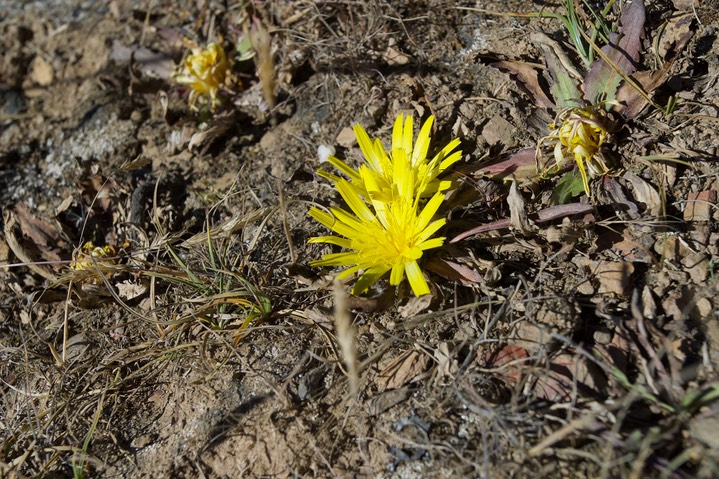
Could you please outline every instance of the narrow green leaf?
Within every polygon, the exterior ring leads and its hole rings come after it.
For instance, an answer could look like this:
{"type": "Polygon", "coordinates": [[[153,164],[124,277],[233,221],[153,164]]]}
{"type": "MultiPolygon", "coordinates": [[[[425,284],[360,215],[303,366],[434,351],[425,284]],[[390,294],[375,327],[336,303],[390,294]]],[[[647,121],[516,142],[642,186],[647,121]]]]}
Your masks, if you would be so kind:
{"type": "Polygon", "coordinates": [[[580,91],[578,81],[573,78],[561,64],[561,63],[551,48],[544,46],[545,60],[550,76],[550,91],[557,106],[560,108],[581,107],[582,103],[582,95],[580,91]]]}

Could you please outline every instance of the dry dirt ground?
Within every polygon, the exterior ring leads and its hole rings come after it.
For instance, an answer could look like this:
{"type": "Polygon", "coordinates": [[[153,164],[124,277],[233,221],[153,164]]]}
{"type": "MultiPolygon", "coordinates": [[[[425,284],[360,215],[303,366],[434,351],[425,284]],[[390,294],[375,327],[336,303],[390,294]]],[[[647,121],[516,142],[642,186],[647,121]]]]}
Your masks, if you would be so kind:
{"type": "MultiPolygon", "coordinates": [[[[387,146],[396,115],[436,116],[432,149],[460,137],[464,157],[454,168],[461,187],[446,209],[447,237],[510,216],[509,184],[477,175],[477,166],[514,150],[536,146],[557,111],[541,109],[513,73],[490,65],[498,59],[522,61],[541,74],[544,51],[529,39],[537,31],[566,42],[565,30],[557,19],[495,15],[461,7],[517,12],[561,12],[559,4],[449,0],[384,1],[205,1],[0,1],[0,203],[3,209],[0,274],[0,477],[210,477],[560,477],[564,478],[719,477],[719,368],[717,159],[719,96],[718,11],[711,0],[647,0],[646,34],[641,44],[641,69],[656,70],[673,37],[691,35],[652,94],[660,105],[677,100],[671,115],[649,107],[614,133],[611,147],[620,164],[611,176],[593,180],[594,195],[578,195],[590,212],[536,224],[528,231],[498,228],[431,252],[454,270],[426,269],[433,296],[415,301],[406,285],[393,290],[385,280],[334,314],[333,270],[308,266],[331,248],[306,241],[326,232],[306,214],[311,205],[332,205],[339,196],[317,172],[319,145],[336,148],[337,156],[357,163],[361,157],[350,128],[358,123],[387,146]],[[192,42],[222,41],[230,55],[245,26],[263,24],[271,37],[271,75],[259,78],[262,57],[233,65],[234,93],[214,114],[190,112],[186,89],[172,82],[172,71],[192,42]],[[114,247],[116,259],[75,272],[69,266],[87,241],[114,247]],[[342,312],[350,310],[353,328],[338,332],[342,312]],[[357,353],[354,361],[340,346],[349,337],[357,353]],[[265,93],[272,77],[277,98],[272,108],[265,93]]],[[[547,207],[558,176],[518,189],[529,215],[547,207]]]]}

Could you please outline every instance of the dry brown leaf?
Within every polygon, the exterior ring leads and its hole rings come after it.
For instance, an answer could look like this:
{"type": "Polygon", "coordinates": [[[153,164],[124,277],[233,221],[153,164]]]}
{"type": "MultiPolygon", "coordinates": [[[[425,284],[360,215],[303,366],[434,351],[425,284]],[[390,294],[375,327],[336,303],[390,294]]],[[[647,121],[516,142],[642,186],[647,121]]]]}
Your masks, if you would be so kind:
{"type": "Polygon", "coordinates": [[[399,313],[402,318],[412,318],[429,308],[433,298],[432,294],[427,294],[417,297],[412,297],[403,305],[397,308],[399,313]]]}
{"type": "Polygon", "coordinates": [[[137,298],[145,294],[148,290],[148,284],[139,283],[128,280],[116,283],[117,292],[119,297],[125,300],[132,300],[137,298]]]}
{"type": "Polygon", "coordinates": [[[3,214],[5,239],[9,248],[19,260],[26,264],[32,271],[47,279],[55,281],[57,277],[52,268],[47,265],[35,263],[47,261],[60,261],[59,253],[63,248],[58,247],[59,237],[59,229],[40,219],[33,216],[24,205],[17,205],[13,208],[6,210],[3,214]]]}
{"type": "Polygon", "coordinates": [[[499,375],[509,386],[514,386],[519,380],[521,373],[521,366],[525,364],[527,359],[529,358],[529,354],[527,350],[513,344],[507,344],[496,352],[487,356],[486,361],[486,368],[496,368],[495,373],[499,375]]]}
{"type": "Polygon", "coordinates": [[[389,389],[397,389],[409,383],[415,378],[426,370],[428,365],[429,359],[426,355],[416,350],[409,350],[395,357],[379,374],[376,382],[380,391],[385,391],[389,389]]]}
{"type": "Polygon", "coordinates": [[[555,106],[553,101],[547,97],[539,83],[537,70],[531,65],[525,62],[506,60],[497,62],[491,65],[506,71],[512,74],[516,75],[521,84],[526,88],[528,92],[534,99],[537,105],[544,108],[554,108],[555,106]]]}
{"type": "Polygon", "coordinates": [[[536,227],[533,222],[530,221],[527,215],[524,199],[518,191],[516,181],[513,180],[507,200],[510,211],[510,223],[513,228],[525,236],[530,236],[536,231],[536,227]]]}
{"type": "Polygon", "coordinates": [[[444,260],[444,259],[433,257],[424,264],[425,268],[453,281],[457,281],[466,286],[481,283],[482,277],[479,272],[469,267],[453,261],[444,260]]]}
{"type": "Polygon", "coordinates": [[[692,25],[695,17],[693,13],[686,13],[686,14],[670,18],[667,22],[659,38],[656,43],[657,53],[660,57],[665,59],[675,57],[686,45],[693,35],[692,25]]]}
{"type": "Polygon", "coordinates": [[[538,398],[556,402],[570,402],[575,394],[585,396],[597,395],[607,390],[608,383],[606,377],[599,367],[592,363],[583,356],[563,353],[551,360],[548,370],[543,370],[536,373],[536,380],[533,384],[529,382],[530,389],[538,398]]]}
{"type": "Polygon", "coordinates": [[[622,177],[631,184],[634,198],[639,202],[644,204],[647,212],[653,216],[657,216],[661,214],[662,210],[662,202],[659,194],[655,188],[653,187],[646,181],[631,171],[627,171],[622,177]]]}

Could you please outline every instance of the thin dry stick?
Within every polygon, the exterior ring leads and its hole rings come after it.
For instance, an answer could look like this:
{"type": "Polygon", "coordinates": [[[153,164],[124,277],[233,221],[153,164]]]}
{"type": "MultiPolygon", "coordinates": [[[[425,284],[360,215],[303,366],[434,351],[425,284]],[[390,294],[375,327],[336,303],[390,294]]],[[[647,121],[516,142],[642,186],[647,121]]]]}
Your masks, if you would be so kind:
{"type": "Polygon", "coordinates": [[[356,332],[352,324],[352,320],[348,304],[347,295],[342,284],[339,280],[335,280],[334,285],[334,293],[335,301],[334,312],[336,335],[343,358],[346,365],[350,386],[350,393],[355,402],[358,398],[359,368],[357,359],[356,336],[356,332]]]}
{"type": "Polygon", "coordinates": [[[282,185],[282,181],[278,179],[278,191],[279,195],[280,209],[282,213],[282,220],[284,232],[287,239],[291,262],[292,264],[296,263],[297,257],[296,253],[290,232],[289,224],[287,218],[287,211],[284,199],[284,195],[282,185]]]}

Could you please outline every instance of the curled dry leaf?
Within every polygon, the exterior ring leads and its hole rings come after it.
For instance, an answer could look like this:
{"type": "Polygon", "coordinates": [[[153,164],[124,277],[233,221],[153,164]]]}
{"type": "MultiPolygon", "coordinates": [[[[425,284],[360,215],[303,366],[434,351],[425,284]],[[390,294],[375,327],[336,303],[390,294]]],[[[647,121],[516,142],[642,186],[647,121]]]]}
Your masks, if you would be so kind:
{"type": "Polygon", "coordinates": [[[513,180],[507,200],[510,211],[510,226],[525,236],[530,236],[536,231],[536,227],[529,219],[526,210],[525,202],[522,196],[518,191],[516,181],[513,180]]]}
{"type": "Polygon", "coordinates": [[[623,177],[632,187],[634,197],[638,202],[643,203],[648,214],[653,216],[657,216],[661,214],[662,206],[662,202],[658,192],[646,181],[631,171],[626,171],[623,177]]]}
{"type": "Polygon", "coordinates": [[[548,159],[538,165],[538,161],[535,148],[527,148],[510,153],[480,166],[474,174],[496,180],[502,180],[506,181],[513,180],[519,181],[526,180],[533,180],[539,177],[540,173],[545,169],[548,164],[548,159]]]}
{"type": "Polygon", "coordinates": [[[453,378],[459,369],[459,365],[457,360],[454,355],[450,352],[448,343],[446,341],[439,344],[439,345],[434,352],[434,358],[437,363],[437,373],[439,378],[453,378]]]}
{"type": "Polygon", "coordinates": [[[538,73],[534,65],[523,61],[503,60],[490,64],[498,69],[506,71],[517,76],[517,78],[527,91],[533,98],[538,106],[545,108],[554,108],[554,103],[544,92],[539,83],[538,73]]]}
{"type": "Polygon", "coordinates": [[[424,264],[425,268],[453,282],[458,282],[464,286],[468,286],[480,284],[491,284],[495,283],[501,279],[501,273],[494,263],[490,261],[475,258],[467,255],[463,255],[461,251],[449,251],[453,259],[451,260],[435,257],[430,257],[424,264]]]}

